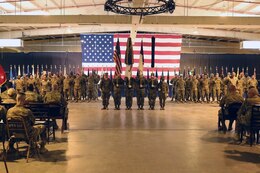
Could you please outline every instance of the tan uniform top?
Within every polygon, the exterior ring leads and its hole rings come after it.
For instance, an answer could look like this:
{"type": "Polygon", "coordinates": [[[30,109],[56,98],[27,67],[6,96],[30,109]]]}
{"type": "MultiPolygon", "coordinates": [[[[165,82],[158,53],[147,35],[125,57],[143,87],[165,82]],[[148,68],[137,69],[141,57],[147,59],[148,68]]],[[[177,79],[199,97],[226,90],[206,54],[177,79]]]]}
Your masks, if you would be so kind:
{"type": "Polygon", "coordinates": [[[221,85],[222,81],[219,77],[215,79],[216,90],[217,89],[221,89],[221,85]]]}
{"type": "Polygon", "coordinates": [[[183,78],[181,78],[177,80],[176,85],[177,89],[180,90],[184,90],[185,88],[185,80],[184,82],[183,78]]]}
{"type": "Polygon", "coordinates": [[[41,83],[41,89],[42,91],[46,91],[46,92],[50,91],[50,82],[47,80],[42,80],[41,83]]]}
{"type": "Polygon", "coordinates": [[[15,82],[16,90],[23,90],[24,88],[24,81],[21,79],[16,79],[15,82]]]}
{"type": "Polygon", "coordinates": [[[66,90],[70,88],[71,78],[67,77],[66,77],[63,82],[63,89],[66,90]]]}
{"type": "Polygon", "coordinates": [[[249,82],[249,87],[253,87],[257,88],[258,82],[256,79],[250,79],[249,82]]]}
{"type": "Polygon", "coordinates": [[[209,80],[209,87],[215,89],[216,87],[216,85],[215,78],[211,77],[209,80]]]}
{"type": "Polygon", "coordinates": [[[167,82],[163,81],[160,85],[159,83],[159,93],[162,93],[166,95],[167,97],[169,89],[167,82]]]}
{"type": "Polygon", "coordinates": [[[238,80],[237,81],[236,87],[239,89],[243,89],[243,82],[244,82],[242,78],[238,80]]]}
{"type": "Polygon", "coordinates": [[[74,88],[76,89],[80,89],[81,87],[81,78],[82,77],[78,76],[74,79],[74,88]]]}
{"type": "Polygon", "coordinates": [[[41,102],[41,100],[42,100],[40,95],[34,92],[30,91],[27,91],[25,92],[26,98],[25,100],[28,102],[41,102]]]}
{"type": "Polygon", "coordinates": [[[210,79],[206,78],[202,80],[202,88],[207,89],[209,88],[209,80],[210,79]]]}
{"type": "Polygon", "coordinates": [[[237,82],[237,78],[235,77],[229,79],[231,84],[235,86],[236,86],[237,82]]]}
{"type": "Polygon", "coordinates": [[[233,93],[229,93],[222,98],[220,102],[219,106],[222,107],[225,105],[229,105],[233,103],[242,103],[244,101],[243,97],[239,94],[235,92],[231,92],[233,93]]]}
{"type": "Polygon", "coordinates": [[[199,83],[197,79],[192,79],[192,90],[197,90],[198,88],[198,83],[199,83]]]}

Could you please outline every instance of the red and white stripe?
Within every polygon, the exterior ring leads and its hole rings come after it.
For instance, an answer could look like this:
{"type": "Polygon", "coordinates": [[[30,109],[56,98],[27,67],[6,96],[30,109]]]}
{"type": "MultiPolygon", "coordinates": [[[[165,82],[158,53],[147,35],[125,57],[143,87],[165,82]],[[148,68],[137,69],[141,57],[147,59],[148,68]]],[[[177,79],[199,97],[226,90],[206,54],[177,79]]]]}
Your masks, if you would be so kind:
{"type": "MultiPolygon", "coordinates": [[[[181,52],[182,36],[175,34],[137,34],[135,41],[133,44],[134,58],[134,62],[132,70],[133,77],[137,73],[140,55],[141,41],[142,39],[143,41],[144,58],[143,73],[145,77],[147,74],[147,69],[149,69],[149,73],[157,71],[159,76],[164,72],[164,76],[167,76],[167,71],[169,71],[170,78],[174,76],[174,72],[178,73],[180,66],[180,58],[181,52]],[[151,69],[151,38],[153,35],[155,38],[155,68],[151,69]]],[[[124,62],[126,47],[127,38],[131,35],[129,34],[114,34],[114,47],[116,46],[117,38],[119,38],[120,44],[121,53],[122,71],[122,77],[124,77],[125,73],[126,66],[124,62]]],[[[93,67],[85,66],[83,62],[82,66],[86,73],[88,69],[91,70],[98,70],[99,74],[101,74],[102,70],[110,72],[110,69],[112,69],[112,73],[114,76],[115,67],[115,63],[109,63],[95,64],[93,67]]]]}

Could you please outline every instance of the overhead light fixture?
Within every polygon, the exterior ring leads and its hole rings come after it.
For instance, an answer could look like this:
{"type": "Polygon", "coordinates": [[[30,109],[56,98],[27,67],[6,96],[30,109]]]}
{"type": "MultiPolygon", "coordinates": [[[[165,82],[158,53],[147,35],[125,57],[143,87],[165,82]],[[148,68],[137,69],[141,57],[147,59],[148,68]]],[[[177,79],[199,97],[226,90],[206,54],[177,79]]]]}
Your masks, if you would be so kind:
{"type": "Polygon", "coordinates": [[[135,7],[127,6],[123,6],[124,2],[128,2],[127,4],[132,2],[132,0],[106,0],[104,7],[105,12],[106,11],[110,11],[118,14],[133,15],[137,15],[142,16],[151,15],[169,12],[169,13],[173,13],[175,9],[175,4],[174,0],[157,0],[157,2],[155,3],[148,3],[150,2],[146,1],[147,3],[143,4],[146,6],[135,7]]]}
{"type": "Polygon", "coordinates": [[[5,47],[23,47],[23,40],[19,39],[0,39],[0,47],[4,48],[5,47]]]}
{"type": "Polygon", "coordinates": [[[260,41],[242,41],[241,44],[241,48],[244,49],[259,49],[260,51],[260,41]]]}

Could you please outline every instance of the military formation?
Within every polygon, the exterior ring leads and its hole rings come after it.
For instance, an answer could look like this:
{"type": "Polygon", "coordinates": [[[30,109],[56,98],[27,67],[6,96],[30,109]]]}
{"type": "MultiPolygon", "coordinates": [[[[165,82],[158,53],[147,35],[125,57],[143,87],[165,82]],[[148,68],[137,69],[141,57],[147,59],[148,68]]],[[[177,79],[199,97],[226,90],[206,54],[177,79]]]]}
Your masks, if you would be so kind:
{"type": "MultiPolygon", "coordinates": [[[[173,98],[170,100],[180,103],[190,102],[199,103],[219,103],[221,99],[228,93],[228,87],[233,84],[236,88],[236,91],[243,97],[247,97],[247,93],[250,87],[254,87],[257,88],[258,84],[255,75],[250,76],[241,72],[238,76],[235,72],[229,73],[225,76],[217,74],[186,75],[186,76],[176,74],[168,83],[165,81],[164,76],[161,76],[160,81],[152,72],[150,78],[145,78],[142,73],[133,78],[131,74],[122,79],[121,75],[114,76],[113,80],[106,72],[101,77],[94,71],[88,75],[83,74],[68,74],[70,75],[54,74],[50,73],[39,76],[19,76],[13,81],[12,81],[17,93],[22,91],[26,93],[27,97],[26,100],[31,102],[35,101],[44,101],[44,96],[55,88],[65,101],[78,102],[86,102],[97,101],[100,92],[101,95],[103,110],[108,109],[110,97],[113,96],[115,110],[119,110],[121,106],[121,100],[122,96],[125,96],[125,106],[126,110],[131,110],[133,105],[133,97],[136,96],[137,106],[137,110],[143,110],[145,105],[145,98],[147,95],[148,101],[149,109],[154,111],[156,104],[156,98],[159,97],[159,105],[161,110],[164,110],[165,106],[165,101],[170,93],[173,98]],[[169,85],[171,85],[171,91],[169,85]]],[[[7,91],[11,87],[10,84],[6,84],[7,90],[1,94],[2,102],[6,99],[15,98],[15,92],[9,91],[9,97],[7,91]]]]}
{"type": "Polygon", "coordinates": [[[227,73],[227,76],[221,75],[221,77],[218,73],[214,74],[210,74],[210,77],[206,74],[196,75],[190,75],[185,77],[181,75],[175,75],[175,77],[171,79],[170,83],[172,84],[172,101],[176,101],[178,103],[188,102],[201,103],[215,103],[215,102],[219,103],[221,99],[228,93],[228,87],[231,85],[235,86],[238,93],[243,97],[247,97],[247,93],[250,87],[258,88],[258,82],[254,74],[250,77],[246,72],[245,74],[242,72],[238,75],[234,72],[231,73],[227,73]]]}

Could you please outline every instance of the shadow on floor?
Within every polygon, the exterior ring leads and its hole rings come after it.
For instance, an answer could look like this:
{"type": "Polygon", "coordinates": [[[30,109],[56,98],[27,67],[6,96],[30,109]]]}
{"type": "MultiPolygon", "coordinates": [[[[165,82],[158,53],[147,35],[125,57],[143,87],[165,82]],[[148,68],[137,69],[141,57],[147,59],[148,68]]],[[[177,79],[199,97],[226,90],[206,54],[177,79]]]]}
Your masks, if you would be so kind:
{"type": "Polygon", "coordinates": [[[227,155],[225,156],[230,159],[237,160],[235,161],[247,162],[256,164],[260,164],[260,153],[256,153],[240,151],[236,150],[226,150],[224,151],[227,155]]]}
{"type": "Polygon", "coordinates": [[[223,133],[216,130],[212,130],[214,131],[209,131],[208,133],[201,137],[201,140],[208,142],[215,143],[225,143],[229,144],[233,142],[234,140],[233,135],[235,135],[231,133],[223,134],[223,133]]]}

